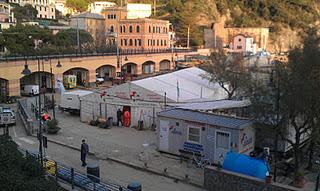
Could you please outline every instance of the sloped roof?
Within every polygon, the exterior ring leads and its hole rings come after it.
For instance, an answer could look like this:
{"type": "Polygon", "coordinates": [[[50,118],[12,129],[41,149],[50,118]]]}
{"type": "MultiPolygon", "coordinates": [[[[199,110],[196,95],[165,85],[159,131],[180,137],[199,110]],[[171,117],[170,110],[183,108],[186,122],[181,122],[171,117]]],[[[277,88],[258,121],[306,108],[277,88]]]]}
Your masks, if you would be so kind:
{"type": "Polygon", "coordinates": [[[252,121],[247,119],[241,119],[233,117],[224,116],[208,113],[196,111],[187,110],[183,109],[173,109],[164,111],[158,113],[158,116],[171,118],[184,120],[188,121],[201,123],[210,125],[236,129],[242,129],[252,123],[252,121]]]}
{"type": "Polygon", "coordinates": [[[77,15],[75,15],[71,18],[85,18],[100,19],[104,19],[104,17],[102,15],[94,13],[84,12],[85,13],[81,13],[77,15]]]}
{"type": "Polygon", "coordinates": [[[203,99],[217,100],[224,99],[228,96],[226,93],[217,83],[213,83],[208,80],[209,79],[202,77],[208,73],[203,70],[196,67],[193,67],[181,70],[170,73],[157,76],[134,81],[132,83],[142,87],[157,94],[164,95],[165,92],[167,97],[168,98],[174,101],[184,102],[188,102],[188,100],[203,99]]]}
{"type": "Polygon", "coordinates": [[[252,103],[248,100],[239,101],[233,100],[220,100],[216,101],[209,101],[194,103],[187,103],[177,107],[178,108],[182,109],[195,110],[210,110],[223,109],[236,108],[249,106],[252,103]]]}

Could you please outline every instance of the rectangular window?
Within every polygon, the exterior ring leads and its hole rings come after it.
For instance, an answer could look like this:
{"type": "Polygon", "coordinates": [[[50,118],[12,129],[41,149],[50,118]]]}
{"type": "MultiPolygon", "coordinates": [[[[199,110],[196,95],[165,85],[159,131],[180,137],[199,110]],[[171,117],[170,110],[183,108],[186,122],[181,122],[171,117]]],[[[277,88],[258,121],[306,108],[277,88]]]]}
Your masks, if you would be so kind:
{"type": "Polygon", "coordinates": [[[201,129],[196,127],[193,127],[189,126],[188,129],[188,141],[194,142],[196,143],[200,143],[200,135],[201,129]]]}
{"type": "Polygon", "coordinates": [[[242,46],[237,46],[237,49],[242,49],[242,46]]]}

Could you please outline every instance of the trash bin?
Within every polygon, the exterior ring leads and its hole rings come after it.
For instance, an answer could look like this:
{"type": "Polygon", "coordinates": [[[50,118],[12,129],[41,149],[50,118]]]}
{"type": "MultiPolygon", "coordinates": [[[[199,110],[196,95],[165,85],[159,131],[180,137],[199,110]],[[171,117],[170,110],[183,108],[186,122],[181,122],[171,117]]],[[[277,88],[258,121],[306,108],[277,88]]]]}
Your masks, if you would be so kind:
{"type": "Polygon", "coordinates": [[[99,166],[95,164],[87,164],[87,177],[91,179],[94,182],[99,183],[100,181],[100,173],[99,166]]]}
{"type": "Polygon", "coordinates": [[[143,130],[144,129],[144,125],[142,120],[139,120],[138,123],[138,130],[143,130]]]}
{"type": "Polygon", "coordinates": [[[138,182],[133,182],[131,183],[126,187],[130,190],[133,191],[142,191],[142,187],[140,183],[138,182]]]}
{"type": "Polygon", "coordinates": [[[108,120],[107,125],[110,127],[114,126],[113,125],[113,117],[109,117],[108,120]]]}

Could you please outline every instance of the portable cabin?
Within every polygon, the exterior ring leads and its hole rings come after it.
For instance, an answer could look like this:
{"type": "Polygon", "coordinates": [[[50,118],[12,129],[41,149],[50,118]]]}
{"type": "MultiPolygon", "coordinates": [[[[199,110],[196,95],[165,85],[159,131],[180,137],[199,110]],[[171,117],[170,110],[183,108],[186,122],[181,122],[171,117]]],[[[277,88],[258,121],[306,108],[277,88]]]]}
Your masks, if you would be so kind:
{"type": "Polygon", "coordinates": [[[179,155],[183,152],[188,152],[202,155],[207,158],[213,163],[222,163],[227,152],[233,151],[245,154],[249,154],[254,149],[255,137],[255,132],[251,119],[240,118],[233,116],[229,116],[216,114],[194,110],[176,108],[174,109],[168,110],[158,113],[158,124],[157,129],[158,137],[157,142],[159,151],[179,155]]]}

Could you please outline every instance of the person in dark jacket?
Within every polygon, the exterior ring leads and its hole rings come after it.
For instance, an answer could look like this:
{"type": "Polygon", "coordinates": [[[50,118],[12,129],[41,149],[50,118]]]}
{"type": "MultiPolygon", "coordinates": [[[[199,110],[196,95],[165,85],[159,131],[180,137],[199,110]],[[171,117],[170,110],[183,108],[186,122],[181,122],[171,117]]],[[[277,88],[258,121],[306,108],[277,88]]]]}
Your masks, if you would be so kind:
{"type": "Polygon", "coordinates": [[[119,126],[121,122],[121,126],[123,126],[122,117],[122,112],[119,108],[117,111],[117,125],[119,126]]]}
{"type": "Polygon", "coordinates": [[[87,143],[86,144],[84,139],[82,140],[81,149],[81,157],[82,165],[84,168],[87,164],[86,163],[86,156],[89,152],[89,147],[87,143]]]}

